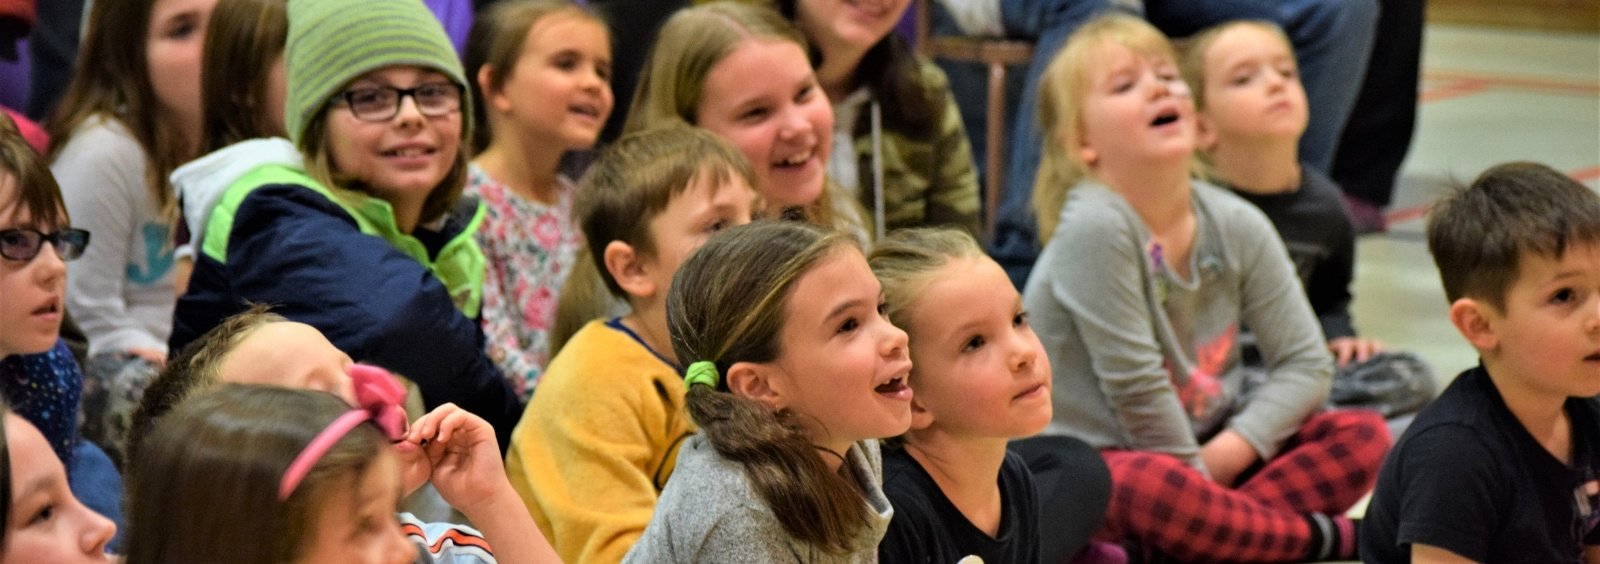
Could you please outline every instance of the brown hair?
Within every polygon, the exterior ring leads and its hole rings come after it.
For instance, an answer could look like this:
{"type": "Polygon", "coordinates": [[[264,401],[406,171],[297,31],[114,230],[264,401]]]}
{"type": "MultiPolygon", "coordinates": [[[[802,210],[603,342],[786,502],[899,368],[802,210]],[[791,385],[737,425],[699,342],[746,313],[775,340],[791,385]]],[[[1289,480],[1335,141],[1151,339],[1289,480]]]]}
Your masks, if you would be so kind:
{"type": "Polygon", "coordinates": [[[128,483],[128,540],[126,562],[130,564],[189,562],[275,563],[293,561],[307,543],[320,506],[332,495],[349,495],[352,484],[388,446],[374,425],[359,425],[334,444],[285,501],[278,500],[278,485],[289,464],[328,424],[351,409],[342,400],[328,393],[264,386],[228,384],[183,403],[156,423],[135,462],[141,468],[128,483]]]}
{"type": "Polygon", "coordinates": [[[138,470],[130,463],[138,458],[138,451],[158,420],[189,399],[216,386],[221,383],[220,367],[225,356],[256,329],[268,324],[288,321],[280,315],[269,312],[268,306],[253,303],[247,310],[230,317],[185,347],[180,354],[169,360],[156,377],[147,386],[136,409],[132,414],[124,445],[125,469],[130,476],[138,470]]]}
{"type": "Polygon", "coordinates": [[[268,108],[267,86],[271,68],[284,55],[287,33],[286,0],[221,0],[212,11],[204,44],[201,78],[202,129],[198,154],[206,154],[241,141],[261,137],[286,135],[284,122],[272,120],[272,108],[268,108]]]}
{"type": "MultiPolygon", "coordinates": [[[[780,357],[780,332],[785,322],[785,305],[797,280],[825,258],[853,244],[849,236],[800,223],[763,221],[730,229],[713,236],[684,263],[675,275],[667,299],[668,332],[678,359],[685,365],[700,361],[712,361],[721,375],[738,362],[767,363],[780,357]]],[[[800,423],[728,391],[725,381],[715,387],[690,385],[685,399],[688,412],[713,448],[722,456],[742,466],[751,485],[790,536],[832,553],[853,550],[852,539],[868,522],[868,510],[855,486],[841,474],[829,470],[800,423]]]]}
{"type": "Polygon", "coordinates": [[[1206,106],[1205,90],[1207,73],[1206,62],[1207,53],[1218,38],[1224,33],[1237,27],[1254,27],[1272,35],[1294,56],[1293,45],[1280,26],[1270,21],[1264,20],[1245,19],[1229,21],[1209,27],[1183,41],[1179,64],[1182,75],[1189,86],[1196,110],[1203,111],[1206,106]]]}
{"type": "Polygon", "coordinates": [[[152,199],[164,213],[171,213],[173,200],[168,177],[173,169],[191,159],[194,140],[184,139],[182,130],[167,122],[148,75],[147,36],[155,0],[93,1],[78,55],[75,72],[60,105],[46,125],[51,137],[47,157],[54,159],[81,125],[95,117],[121,122],[143,150],[146,162],[145,179],[152,199]]]}
{"type": "MultiPolygon", "coordinates": [[[[739,45],[749,39],[790,42],[809,52],[805,37],[779,13],[767,6],[725,0],[695,6],[678,11],[663,24],[640,76],[625,123],[625,132],[636,132],[675,122],[697,125],[697,110],[703,98],[706,78],[713,68],[739,45]]],[[[847,215],[834,208],[833,193],[839,189],[828,179],[820,196],[802,211],[805,219],[815,224],[834,227],[847,215]]]]}
{"type": "Polygon", "coordinates": [[[914,339],[911,329],[911,310],[933,274],[955,259],[988,258],[974,238],[963,229],[944,227],[927,227],[896,230],[877,242],[868,257],[868,262],[875,276],[879,279],[887,306],[886,313],[893,324],[905,331],[914,339]]]}
{"type": "Polygon", "coordinates": [[[475,99],[473,118],[476,122],[472,145],[475,152],[480,152],[490,144],[491,138],[488,115],[487,95],[502,89],[521,56],[529,33],[536,23],[547,16],[558,14],[576,16],[598,24],[609,33],[609,29],[603,19],[585,5],[568,0],[513,0],[496,2],[478,13],[466,43],[465,56],[466,78],[475,99]],[[490,92],[484,92],[477,78],[482,68],[490,69],[490,92]]]}
{"type": "Polygon", "coordinates": [[[648,224],[697,179],[707,177],[719,185],[738,178],[754,188],[757,180],[744,156],[710,132],[683,124],[670,125],[626,135],[605,149],[581,178],[573,206],[574,220],[585,235],[587,252],[581,252],[558,300],[556,321],[552,334],[552,352],[557,350],[585,323],[609,312],[610,301],[594,292],[603,285],[615,299],[630,299],[603,264],[606,245],[615,240],[629,244],[637,253],[653,256],[655,245],[648,224]]]}
{"type": "Polygon", "coordinates": [[[1600,195],[1568,176],[1545,165],[1531,162],[1510,162],[1489,168],[1464,188],[1459,188],[1433,206],[1426,229],[1429,248],[1438,269],[1448,301],[1464,298],[1483,300],[1497,309],[1504,309],[1506,293],[1520,274],[1521,258],[1529,253],[1559,261],[1570,246],[1600,244],[1600,195]]]}
{"type": "Polygon", "coordinates": [[[1090,175],[1088,164],[1083,162],[1077,148],[1082,142],[1082,104],[1092,79],[1090,75],[1106,44],[1120,45],[1142,55],[1164,57],[1176,61],[1177,57],[1167,37],[1143,19],[1130,15],[1114,13],[1095,18],[1078,29],[1049,63],[1040,81],[1039,114],[1043,136],[1039,171],[1035,181],[1032,202],[1039,230],[1040,242],[1047,241],[1054,232],[1069,189],[1090,175]]]}
{"type": "MultiPolygon", "coordinates": [[[[16,214],[26,210],[31,216],[33,226],[64,227],[70,223],[62,194],[55,178],[42,158],[25,140],[10,117],[0,113],[0,175],[11,175],[17,188],[16,202],[20,205],[11,213],[16,214]]],[[[13,202],[0,201],[0,208],[13,202]]],[[[0,218],[5,221],[12,218],[0,218]]]]}

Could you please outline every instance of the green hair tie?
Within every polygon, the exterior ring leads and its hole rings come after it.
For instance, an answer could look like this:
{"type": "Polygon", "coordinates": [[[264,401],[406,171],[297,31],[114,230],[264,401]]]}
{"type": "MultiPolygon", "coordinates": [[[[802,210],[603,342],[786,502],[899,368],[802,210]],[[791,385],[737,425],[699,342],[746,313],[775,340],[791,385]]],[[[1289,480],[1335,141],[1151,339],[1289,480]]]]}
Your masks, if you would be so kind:
{"type": "Polygon", "coordinates": [[[707,386],[715,389],[719,381],[719,376],[715,364],[711,361],[702,360],[690,364],[687,368],[685,380],[686,386],[691,387],[698,384],[707,386]]]}

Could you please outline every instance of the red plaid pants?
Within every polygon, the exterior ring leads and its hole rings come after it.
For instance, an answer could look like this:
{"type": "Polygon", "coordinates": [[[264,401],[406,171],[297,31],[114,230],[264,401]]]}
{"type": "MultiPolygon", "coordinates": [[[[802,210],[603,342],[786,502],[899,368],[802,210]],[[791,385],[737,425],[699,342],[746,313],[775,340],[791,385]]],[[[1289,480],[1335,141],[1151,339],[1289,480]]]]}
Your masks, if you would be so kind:
{"type": "Polygon", "coordinates": [[[1129,539],[1183,561],[1282,562],[1304,559],[1313,540],[1306,513],[1342,514],[1371,489],[1391,441],[1383,419],[1376,411],[1325,411],[1309,418],[1276,456],[1234,489],[1215,483],[1176,457],[1161,453],[1112,450],[1101,451],[1112,475],[1112,494],[1100,538],[1116,541],[1129,539]]]}

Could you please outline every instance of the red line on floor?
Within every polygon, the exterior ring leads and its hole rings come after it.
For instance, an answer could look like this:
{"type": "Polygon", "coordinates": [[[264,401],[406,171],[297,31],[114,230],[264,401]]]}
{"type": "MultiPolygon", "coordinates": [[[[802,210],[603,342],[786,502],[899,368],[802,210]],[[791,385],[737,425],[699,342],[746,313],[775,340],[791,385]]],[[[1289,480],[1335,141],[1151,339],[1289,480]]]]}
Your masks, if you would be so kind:
{"type": "Polygon", "coordinates": [[[1490,88],[1486,83],[1476,80],[1465,79],[1450,81],[1441,86],[1426,89],[1419,93],[1419,103],[1426,103],[1468,96],[1482,92],[1490,88]]]}
{"type": "MultiPolygon", "coordinates": [[[[1385,214],[1385,222],[1391,225],[1396,223],[1418,218],[1424,216],[1431,207],[1432,202],[1407,207],[1390,211],[1385,214]]],[[[1600,179],[1600,165],[1568,172],[1568,175],[1579,182],[1588,182],[1600,179]]]]}
{"type": "Polygon", "coordinates": [[[1430,80],[1459,81],[1470,81],[1482,83],[1489,87],[1561,92],[1592,95],[1600,95],[1600,83],[1562,80],[1537,77],[1467,72],[1463,71],[1435,70],[1423,72],[1424,78],[1430,80]]]}

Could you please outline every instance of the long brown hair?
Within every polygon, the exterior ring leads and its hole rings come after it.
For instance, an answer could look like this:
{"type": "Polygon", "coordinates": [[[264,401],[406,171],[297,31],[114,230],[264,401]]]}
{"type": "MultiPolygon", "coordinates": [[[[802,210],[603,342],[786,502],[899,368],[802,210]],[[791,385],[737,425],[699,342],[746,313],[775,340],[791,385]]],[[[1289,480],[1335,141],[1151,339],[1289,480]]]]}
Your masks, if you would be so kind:
{"type": "Polygon", "coordinates": [[[287,34],[286,0],[220,0],[212,12],[204,45],[201,79],[202,128],[198,154],[205,154],[241,141],[261,137],[286,135],[284,122],[272,120],[272,108],[268,108],[268,80],[273,64],[283,57],[287,34]]]}
{"type": "MultiPolygon", "coordinates": [[[[667,299],[668,330],[677,358],[685,365],[698,361],[712,361],[721,375],[738,362],[767,363],[780,357],[780,334],[791,289],[801,276],[830,255],[854,243],[844,233],[824,231],[803,223],[764,221],[730,229],[712,237],[683,264],[674,277],[667,299]]],[[[770,411],[758,402],[729,393],[725,380],[714,388],[692,384],[686,394],[687,411],[711,445],[722,456],[742,466],[751,485],[790,536],[830,552],[847,552],[861,547],[852,546],[852,538],[868,524],[869,510],[854,485],[838,473],[829,470],[799,421],[770,411]]]]}
{"type": "Polygon", "coordinates": [[[475,153],[482,152],[490,144],[492,137],[489,125],[487,96],[502,89],[522,54],[529,32],[537,22],[550,15],[559,14],[579,17],[598,24],[610,34],[609,26],[587,6],[570,0],[511,0],[497,2],[483,9],[476,17],[466,45],[464,60],[467,80],[471,93],[476,99],[472,118],[476,121],[472,146],[475,153]],[[489,92],[485,92],[478,80],[479,71],[484,68],[490,69],[489,92]]]}
{"type": "Polygon", "coordinates": [[[93,118],[116,120],[125,126],[144,151],[146,162],[145,178],[152,199],[165,214],[174,210],[168,177],[173,169],[193,158],[194,140],[185,139],[182,130],[167,122],[148,75],[147,36],[155,0],[112,0],[93,2],[76,64],[76,72],[59,106],[46,126],[51,138],[46,156],[53,161],[78,128],[93,118]]]}
{"type": "MultiPolygon", "coordinates": [[[[859,63],[852,79],[860,83],[876,98],[885,102],[881,105],[884,124],[888,129],[901,132],[912,138],[936,136],[943,104],[949,93],[947,88],[930,88],[923,80],[918,56],[904,38],[893,30],[868,49],[859,63]]],[[[798,0],[776,0],[775,6],[782,15],[799,25],[798,0]]],[[[819,49],[810,49],[814,67],[821,66],[823,55],[819,49]]],[[[864,119],[848,126],[853,131],[867,125],[864,119]]]]}
{"type": "MultiPolygon", "coordinates": [[[[625,125],[625,132],[636,132],[671,123],[698,125],[697,112],[704,95],[706,79],[711,70],[740,44],[750,38],[795,43],[804,53],[810,50],[802,33],[772,7],[725,0],[681,9],[664,23],[639,78],[625,125]]],[[[847,214],[834,208],[834,193],[840,189],[830,180],[825,180],[822,192],[814,202],[802,210],[807,221],[829,227],[837,226],[847,214]]]]}
{"type": "Polygon", "coordinates": [[[375,426],[359,425],[337,442],[317,463],[286,501],[278,500],[279,481],[294,458],[332,421],[351,409],[342,400],[328,393],[275,387],[228,384],[189,400],[158,421],[136,458],[128,493],[129,536],[125,563],[132,564],[183,562],[275,563],[293,561],[309,539],[316,513],[325,499],[351,487],[352,483],[388,446],[375,426]]]}

